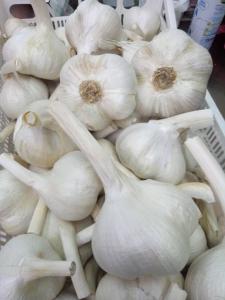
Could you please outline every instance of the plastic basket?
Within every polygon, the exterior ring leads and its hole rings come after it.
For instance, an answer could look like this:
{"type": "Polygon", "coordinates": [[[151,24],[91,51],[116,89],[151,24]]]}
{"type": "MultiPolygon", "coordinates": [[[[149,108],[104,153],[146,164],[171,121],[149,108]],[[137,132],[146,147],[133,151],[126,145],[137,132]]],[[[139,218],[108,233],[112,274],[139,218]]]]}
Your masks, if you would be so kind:
{"type": "MultiPolygon", "coordinates": [[[[208,107],[212,110],[214,117],[214,126],[207,129],[201,130],[195,133],[202,137],[205,142],[212,153],[220,164],[225,172],[225,122],[214,101],[207,90],[204,107],[208,107]]],[[[165,14],[165,18],[168,28],[176,28],[177,26],[175,12],[173,4],[173,0],[164,0],[162,4],[162,9],[165,14]]],[[[67,17],[56,17],[52,19],[54,28],[62,27],[66,24],[67,17]]],[[[0,153],[5,152],[11,152],[13,148],[12,140],[8,137],[4,145],[0,146],[0,153]]],[[[4,113],[0,111],[0,130],[4,128],[7,124],[9,122],[7,118],[4,113]]],[[[0,229],[0,247],[4,245],[5,243],[10,237],[8,236],[0,229]]],[[[121,16],[125,11],[122,0],[117,0],[117,11],[121,16]]],[[[1,12],[1,5],[0,10],[1,12]]]]}

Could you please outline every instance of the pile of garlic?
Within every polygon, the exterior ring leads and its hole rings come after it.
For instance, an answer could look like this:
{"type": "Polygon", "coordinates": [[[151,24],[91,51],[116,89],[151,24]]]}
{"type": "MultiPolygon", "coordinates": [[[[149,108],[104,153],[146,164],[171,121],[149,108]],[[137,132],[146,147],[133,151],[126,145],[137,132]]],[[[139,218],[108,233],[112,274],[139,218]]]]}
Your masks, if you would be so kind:
{"type": "Polygon", "coordinates": [[[3,65],[1,69],[3,84],[0,93],[0,106],[10,122],[0,133],[0,143],[4,143],[8,137],[12,137],[15,152],[0,154],[0,221],[0,227],[12,238],[0,249],[0,298],[5,300],[70,299],[109,300],[213,300],[225,298],[225,291],[222,287],[224,248],[224,229],[223,222],[225,210],[225,174],[199,138],[193,137],[197,130],[213,126],[213,115],[209,109],[201,109],[212,68],[212,62],[209,52],[194,42],[184,31],[167,29],[162,31],[161,1],[148,0],[143,7],[124,9],[123,26],[116,10],[95,0],[84,0],[68,19],[65,28],[54,29],[44,0],[31,0],[37,23],[36,27],[14,17],[5,23],[5,35],[7,39],[3,47],[3,65]],[[66,277],[71,277],[69,286],[66,277]]]}

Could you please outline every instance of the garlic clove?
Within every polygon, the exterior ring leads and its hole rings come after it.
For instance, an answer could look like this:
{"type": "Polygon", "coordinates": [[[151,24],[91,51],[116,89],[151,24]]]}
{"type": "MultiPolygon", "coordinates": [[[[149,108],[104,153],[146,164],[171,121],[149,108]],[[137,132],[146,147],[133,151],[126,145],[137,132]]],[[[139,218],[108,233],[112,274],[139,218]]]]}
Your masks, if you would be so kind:
{"type": "Polygon", "coordinates": [[[78,53],[79,54],[83,53],[90,54],[97,51],[100,47],[99,42],[103,39],[113,39],[119,40],[122,34],[122,27],[119,15],[117,13],[113,8],[107,5],[102,4],[95,0],[86,0],[82,2],[74,12],[68,19],[65,28],[66,32],[66,36],[71,46],[75,48],[78,53]]]}

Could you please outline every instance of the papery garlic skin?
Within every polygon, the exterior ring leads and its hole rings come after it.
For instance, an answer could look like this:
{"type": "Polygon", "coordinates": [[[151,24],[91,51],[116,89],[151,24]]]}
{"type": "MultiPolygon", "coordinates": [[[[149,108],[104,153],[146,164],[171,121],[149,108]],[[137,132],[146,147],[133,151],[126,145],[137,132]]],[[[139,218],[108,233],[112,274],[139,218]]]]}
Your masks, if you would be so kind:
{"type": "Polygon", "coordinates": [[[138,80],[137,93],[137,110],[142,116],[162,118],[172,116],[181,113],[199,109],[203,102],[206,92],[207,85],[213,66],[211,56],[207,50],[193,41],[185,32],[175,29],[171,29],[162,32],[155,37],[147,47],[144,47],[137,51],[133,58],[132,63],[135,69],[138,80]]]}
{"type": "Polygon", "coordinates": [[[206,251],[207,249],[207,242],[205,234],[200,224],[191,236],[190,240],[191,254],[189,258],[189,263],[190,263],[200,255],[206,251]]]}
{"type": "Polygon", "coordinates": [[[28,23],[21,19],[12,17],[7,19],[4,25],[5,32],[7,36],[7,37],[11,37],[13,35],[17,33],[22,29],[28,26],[28,23]]]}
{"type": "Polygon", "coordinates": [[[38,100],[47,99],[49,93],[46,84],[42,81],[36,78],[29,76],[17,74],[8,74],[0,92],[0,106],[3,111],[9,118],[13,119],[17,119],[21,113],[23,113],[27,106],[33,102],[38,100]]]}
{"type": "Polygon", "coordinates": [[[187,276],[185,280],[185,288],[188,293],[188,300],[210,300],[225,299],[225,287],[223,283],[224,282],[225,264],[224,260],[225,260],[224,252],[225,250],[225,246],[224,241],[222,243],[215,247],[207,251],[197,258],[191,265],[188,271],[187,276]]]}
{"type": "Polygon", "coordinates": [[[22,29],[18,33],[14,35],[4,44],[2,52],[3,58],[6,62],[11,60],[15,65],[15,70],[23,74],[30,75],[44,79],[55,80],[59,78],[59,74],[61,69],[63,65],[69,57],[69,53],[63,42],[57,37],[53,30],[49,30],[48,26],[41,24],[39,26],[31,28],[31,27],[22,29]]]}
{"type": "Polygon", "coordinates": [[[104,129],[111,124],[112,120],[121,120],[130,116],[134,110],[136,105],[135,94],[136,79],[135,74],[132,68],[124,59],[117,55],[113,54],[106,54],[97,56],[85,55],[77,55],[68,60],[62,69],[60,76],[60,88],[58,98],[61,102],[65,103],[84,124],[91,130],[95,131],[104,129]]]}
{"type": "Polygon", "coordinates": [[[0,224],[3,229],[7,234],[12,235],[16,235],[26,233],[32,216],[38,200],[38,196],[36,192],[32,189],[22,183],[7,171],[2,169],[0,172],[0,191],[1,189],[0,198],[0,224]]]}
{"type": "Polygon", "coordinates": [[[26,161],[34,166],[42,168],[48,168],[52,167],[57,160],[65,154],[74,150],[74,145],[71,141],[67,136],[50,116],[47,110],[50,104],[49,100],[40,100],[42,101],[37,101],[28,106],[23,114],[20,115],[17,121],[13,137],[15,148],[20,157],[26,161]]]}
{"type": "Polygon", "coordinates": [[[125,11],[123,21],[123,27],[135,33],[145,40],[148,41],[152,40],[152,39],[158,32],[160,28],[161,21],[160,20],[160,15],[158,11],[154,9],[154,1],[152,1],[148,0],[142,7],[137,7],[135,6],[130,8],[125,11]],[[151,1],[153,5],[149,5],[151,1]]]}
{"type": "Polygon", "coordinates": [[[84,53],[89,54],[96,52],[99,50],[101,44],[101,40],[120,40],[122,33],[122,27],[120,17],[117,12],[113,8],[108,5],[101,4],[96,0],[86,0],[81,2],[77,9],[68,18],[65,26],[66,34],[68,40],[71,46],[75,48],[78,54],[84,53]]]}
{"type": "Polygon", "coordinates": [[[148,123],[140,123],[132,125],[122,131],[118,137],[116,143],[116,151],[122,164],[135,173],[139,177],[145,179],[155,179],[160,181],[173,183],[176,184],[182,180],[185,174],[186,168],[184,157],[179,139],[179,134],[173,126],[160,124],[156,121],[151,121],[148,123]]]}
{"type": "Polygon", "coordinates": [[[113,299],[122,300],[154,300],[163,300],[171,283],[172,282],[169,277],[146,277],[138,278],[135,280],[130,281],[121,279],[107,274],[101,279],[96,292],[96,300],[115,300],[113,299]]]}
{"type": "MultiPolygon", "coordinates": [[[[25,259],[39,258],[49,260],[60,260],[60,258],[56,251],[54,251],[47,240],[37,235],[28,234],[24,235],[20,235],[11,239],[1,250],[0,255],[0,299],[15,300],[34,300],[38,299],[53,300],[63,287],[65,280],[63,277],[46,277],[39,279],[29,281],[23,280],[23,275],[26,271],[26,267],[20,267],[25,259]]],[[[36,274],[38,274],[39,270],[36,270],[36,274]]],[[[29,266],[27,269],[29,273],[29,266]]]]}

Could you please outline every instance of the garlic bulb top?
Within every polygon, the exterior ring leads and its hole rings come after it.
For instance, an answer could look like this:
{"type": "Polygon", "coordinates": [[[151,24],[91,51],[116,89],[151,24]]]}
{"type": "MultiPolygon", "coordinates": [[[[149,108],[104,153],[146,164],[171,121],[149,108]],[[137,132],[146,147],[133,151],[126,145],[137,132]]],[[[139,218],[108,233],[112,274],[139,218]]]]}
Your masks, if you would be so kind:
{"type": "Polygon", "coordinates": [[[183,30],[171,29],[159,33],[150,43],[148,47],[143,47],[137,51],[133,58],[132,63],[135,69],[138,78],[137,95],[137,109],[143,116],[150,117],[167,117],[181,113],[199,109],[204,99],[208,80],[212,70],[212,60],[208,51],[204,48],[193,41],[183,30]]]}
{"type": "MultiPolygon", "coordinates": [[[[98,286],[96,293],[96,300],[115,300],[113,299],[122,300],[154,300],[163,300],[167,299],[166,296],[169,288],[171,284],[175,279],[172,280],[168,277],[146,277],[138,278],[135,280],[129,281],[131,280],[123,280],[119,278],[106,274],[101,280],[98,286]]],[[[179,288],[185,295],[185,291],[180,287],[179,288]]],[[[181,300],[184,298],[173,298],[177,300],[181,300]]]]}
{"type": "Polygon", "coordinates": [[[57,121],[78,146],[86,156],[95,169],[103,184],[105,195],[105,202],[98,216],[92,239],[92,248],[94,256],[98,264],[102,269],[111,274],[126,279],[133,279],[138,277],[150,275],[159,276],[170,274],[174,274],[180,271],[186,264],[190,254],[189,238],[197,226],[200,213],[192,198],[173,185],[150,180],[145,180],[141,181],[136,178],[130,177],[119,171],[112,160],[83,125],[66,106],[59,102],[54,102],[51,106],[51,113],[57,121]]]}
{"type": "Polygon", "coordinates": [[[57,160],[65,154],[69,152],[74,150],[74,145],[57,124],[49,114],[47,110],[50,104],[49,100],[42,100],[31,103],[31,105],[27,107],[24,113],[20,115],[16,123],[13,139],[16,151],[22,159],[36,167],[45,168],[51,168],[57,160]]]}
{"type": "Polygon", "coordinates": [[[9,118],[13,119],[17,119],[21,113],[25,110],[28,105],[33,102],[38,100],[47,99],[48,97],[48,88],[44,82],[36,78],[29,76],[17,74],[8,74],[0,92],[0,106],[3,111],[9,118]]]}
{"type": "Polygon", "coordinates": [[[31,219],[32,215],[37,203],[38,197],[37,193],[29,187],[25,185],[17,179],[6,170],[0,170],[0,191],[1,189],[0,198],[0,224],[3,229],[7,234],[12,235],[16,235],[26,233],[31,219]]]}
{"type": "Polygon", "coordinates": [[[32,0],[32,6],[33,6],[37,21],[37,27],[26,27],[8,39],[4,45],[2,50],[3,58],[11,69],[20,73],[46,79],[54,80],[59,78],[59,74],[62,66],[69,57],[69,53],[63,42],[57,37],[53,29],[49,15],[47,17],[48,11],[44,1],[32,0]]]}
{"type": "Polygon", "coordinates": [[[15,300],[34,300],[38,299],[53,300],[63,287],[65,280],[64,276],[70,276],[70,273],[74,272],[74,266],[69,262],[60,261],[60,257],[52,248],[47,240],[40,236],[31,234],[24,235],[20,235],[11,239],[1,250],[0,255],[0,299],[15,300]]]}
{"type": "Polygon", "coordinates": [[[22,29],[28,26],[28,23],[21,19],[12,17],[7,19],[4,25],[5,32],[7,36],[7,37],[11,37],[13,35],[17,33],[22,29]]]}
{"type": "Polygon", "coordinates": [[[136,77],[132,68],[124,59],[117,55],[113,54],[106,54],[97,56],[87,55],[77,55],[68,60],[62,69],[60,76],[60,87],[58,99],[66,104],[85,125],[91,130],[95,131],[104,129],[111,124],[112,120],[121,120],[127,118],[134,110],[136,105],[135,96],[136,77]]]}
{"type": "Polygon", "coordinates": [[[96,0],[86,0],[81,2],[77,9],[74,12],[68,19],[65,27],[66,31],[66,35],[68,40],[70,44],[74,47],[78,54],[84,53],[89,54],[97,52],[100,48],[101,40],[109,39],[114,40],[120,40],[122,33],[122,27],[119,15],[117,13],[113,8],[108,5],[101,4],[96,0]]]}
{"type": "Polygon", "coordinates": [[[135,6],[125,11],[123,21],[123,27],[134,33],[138,35],[145,40],[148,41],[152,40],[152,39],[158,32],[160,28],[161,21],[160,20],[160,14],[155,7],[155,1],[149,0],[147,0],[145,4],[141,7],[139,7],[135,6]]]}
{"type": "Polygon", "coordinates": [[[2,154],[1,156],[0,163],[21,181],[35,189],[53,213],[59,218],[70,221],[77,221],[86,218],[92,211],[97,201],[97,198],[102,188],[101,182],[100,181],[92,167],[88,161],[80,151],[75,151],[66,154],[57,161],[52,169],[38,174],[38,173],[28,170],[9,158],[7,154],[2,154]]]}
{"type": "Polygon", "coordinates": [[[225,297],[224,275],[225,271],[225,245],[224,240],[221,244],[207,251],[197,258],[191,265],[188,271],[187,276],[185,282],[185,288],[188,293],[188,299],[195,300],[209,300],[224,299],[225,297]]]}

